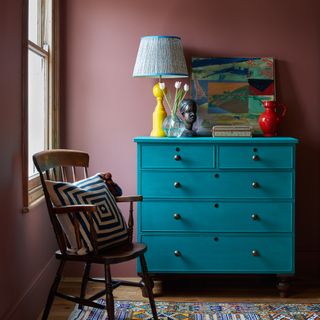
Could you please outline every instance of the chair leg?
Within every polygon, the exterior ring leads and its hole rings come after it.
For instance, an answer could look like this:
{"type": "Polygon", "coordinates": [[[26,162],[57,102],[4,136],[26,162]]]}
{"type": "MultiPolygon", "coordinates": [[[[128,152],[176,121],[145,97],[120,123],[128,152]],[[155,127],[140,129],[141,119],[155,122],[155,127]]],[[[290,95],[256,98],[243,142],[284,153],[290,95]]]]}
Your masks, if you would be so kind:
{"type": "Polygon", "coordinates": [[[52,305],[61,279],[62,274],[65,263],[65,261],[61,259],[59,267],[56,274],[54,281],[52,285],[49,293],[44,311],[42,316],[42,320],[46,320],[47,319],[52,305]]]}
{"type": "Polygon", "coordinates": [[[110,265],[106,264],[105,267],[105,276],[106,296],[106,308],[108,315],[108,320],[113,320],[115,319],[114,306],[114,302],[112,282],[111,274],[110,269],[110,265]]]}
{"type": "MultiPolygon", "coordinates": [[[[86,294],[87,285],[88,283],[88,279],[90,275],[91,263],[89,262],[87,262],[84,269],[82,281],[80,294],[80,298],[84,299],[86,294]]],[[[83,305],[79,305],[79,309],[83,309],[83,305]]]]}
{"type": "Polygon", "coordinates": [[[143,254],[139,256],[141,265],[143,281],[146,289],[149,300],[150,306],[152,311],[153,317],[156,320],[158,320],[158,317],[155,302],[153,293],[152,289],[153,285],[152,279],[149,276],[148,272],[147,265],[144,255],[143,254]]]}

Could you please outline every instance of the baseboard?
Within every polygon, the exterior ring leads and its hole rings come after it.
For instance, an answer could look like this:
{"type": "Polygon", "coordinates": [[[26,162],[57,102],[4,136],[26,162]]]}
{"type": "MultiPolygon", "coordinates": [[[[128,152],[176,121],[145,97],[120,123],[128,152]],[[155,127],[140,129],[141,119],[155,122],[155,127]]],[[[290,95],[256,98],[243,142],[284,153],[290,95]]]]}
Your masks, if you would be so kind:
{"type": "Polygon", "coordinates": [[[36,319],[43,308],[45,304],[49,290],[57,269],[57,264],[56,260],[53,255],[52,257],[39,273],[32,281],[30,285],[26,290],[22,296],[18,299],[16,303],[6,315],[3,320],[11,320],[32,319],[36,319]]]}

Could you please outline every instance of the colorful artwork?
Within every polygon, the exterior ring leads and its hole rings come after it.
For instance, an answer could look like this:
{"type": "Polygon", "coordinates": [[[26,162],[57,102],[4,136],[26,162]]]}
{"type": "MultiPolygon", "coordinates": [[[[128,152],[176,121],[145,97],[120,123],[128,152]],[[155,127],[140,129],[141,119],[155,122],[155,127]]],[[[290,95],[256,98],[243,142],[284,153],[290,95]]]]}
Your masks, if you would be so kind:
{"type": "Polygon", "coordinates": [[[274,59],[269,57],[261,58],[192,58],[192,98],[198,103],[198,113],[201,123],[197,123],[203,135],[211,135],[211,129],[213,125],[252,125],[255,135],[262,134],[258,122],[258,118],[264,110],[262,101],[275,99],[274,66],[274,59]]]}

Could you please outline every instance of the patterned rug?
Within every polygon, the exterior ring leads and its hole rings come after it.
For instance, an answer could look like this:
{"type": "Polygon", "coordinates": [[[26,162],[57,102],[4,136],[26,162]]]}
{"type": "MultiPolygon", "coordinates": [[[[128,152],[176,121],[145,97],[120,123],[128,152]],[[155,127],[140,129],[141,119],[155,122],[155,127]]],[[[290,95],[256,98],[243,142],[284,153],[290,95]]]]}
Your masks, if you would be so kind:
{"type": "MultiPolygon", "coordinates": [[[[320,320],[320,304],[267,304],[245,303],[226,303],[168,302],[157,302],[156,303],[159,318],[165,320],[212,320],[281,320],[320,320]]],[[[116,320],[132,319],[147,320],[152,318],[151,311],[148,303],[140,301],[115,301],[116,320]]],[[[76,307],[70,316],[68,320],[102,320],[107,319],[107,315],[105,311],[86,307],[81,311],[76,307]]],[[[104,303],[103,299],[98,302],[104,303]]]]}

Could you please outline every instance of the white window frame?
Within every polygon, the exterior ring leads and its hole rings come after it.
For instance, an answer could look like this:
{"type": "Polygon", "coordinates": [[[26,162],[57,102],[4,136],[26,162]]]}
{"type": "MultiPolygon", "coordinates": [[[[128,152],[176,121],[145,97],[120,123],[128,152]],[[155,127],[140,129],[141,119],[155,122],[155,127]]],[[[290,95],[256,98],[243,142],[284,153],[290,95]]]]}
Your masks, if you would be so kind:
{"type": "MultiPolygon", "coordinates": [[[[40,179],[38,174],[29,177],[28,166],[29,159],[28,158],[28,54],[30,50],[40,56],[48,59],[48,66],[46,82],[47,86],[46,94],[46,98],[48,105],[48,113],[46,118],[47,134],[47,149],[58,148],[60,139],[59,130],[59,107],[60,103],[59,76],[59,0],[52,0],[52,43],[46,51],[42,39],[39,39],[40,45],[33,42],[28,39],[28,0],[24,0],[23,29],[23,51],[22,60],[23,68],[22,85],[23,89],[22,136],[22,151],[23,199],[23,213],[28,212],[30,208],[42,201],[43,195],[40,179]]],[[[37,0],[42,4],[48,0],[37,0]]],[[[38,34],[42,35],[42,31],[38,34]]],[[[41,28],[42,24],[38,27],[41,28]]]]}

